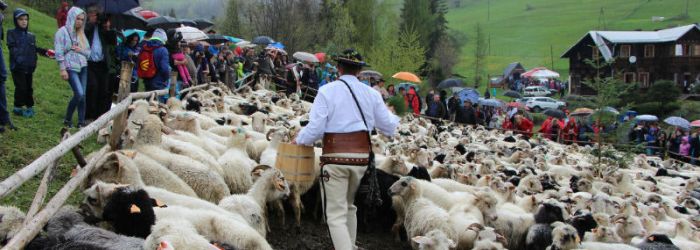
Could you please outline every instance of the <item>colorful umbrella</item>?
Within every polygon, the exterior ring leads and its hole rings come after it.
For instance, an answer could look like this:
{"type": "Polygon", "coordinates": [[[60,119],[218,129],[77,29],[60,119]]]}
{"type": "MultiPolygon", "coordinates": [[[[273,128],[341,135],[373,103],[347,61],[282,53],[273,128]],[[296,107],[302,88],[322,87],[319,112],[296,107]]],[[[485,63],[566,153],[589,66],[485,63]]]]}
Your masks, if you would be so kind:
{"type": "Polygon", "coordinates": [[[311,63],[315,63],[319,62],[317,58],[312,54],[307,52],[295,52],[292,57],[298,60],[311,63]]]}
{"type": "Polygon", "coordinates": [[[478,103],[479,101],[479,92],[474,89],[470,88],[466,88],[456,93],[462,102],[469,101],[472,103],[478,103]]]}
{"type": "Polygon", "coordinates": [[[319,61],[320,63],[324,63],[326,59],[326,53],[320,52],[314,54],[319,61]]]}
{"type": "Polygon", "coordinates": [[[691,127],[700,127],[700,120],[696,120],[692,122],[690,124],[691,127]]]}
{"type": "Polygon", "coordinates": [[[421,79],[416,75],[412,73],[408,72],[398,72],[392,76],[393,78],[401,80],[410,82],[419,83],[421,82],[421,79]]]}
{"type": "Polygon", "coordinates": [[[664,122],[670,125],[682,128],[687,129],[690,127],[690,122],[683,118],[676,116],[672,116],[665,119],[664,122]]]}
{"type": "Polygon", "coordinates": [[[233,43],[238,43],[244,40],[230,36],[224,36],[227,40],[233,43]]]}
{"type": "Polygon", "coordinates": [[[479,98],[479,104],[483,106],[498,107],[502,107],[503,105],[504,104],[500,101],[496,99],[487,99],[479,98]]]}

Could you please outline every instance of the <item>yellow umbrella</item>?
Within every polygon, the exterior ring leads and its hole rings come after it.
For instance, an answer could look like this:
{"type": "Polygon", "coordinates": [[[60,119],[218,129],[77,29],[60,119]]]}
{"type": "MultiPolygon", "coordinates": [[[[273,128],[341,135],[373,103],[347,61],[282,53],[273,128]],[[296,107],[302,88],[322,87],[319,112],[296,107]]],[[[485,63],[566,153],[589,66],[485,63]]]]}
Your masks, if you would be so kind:
{"type": "Polygon", "coordinates": [[[412,73],[408,72],[398,72],[392,76],[393,78],[401,80],[406,81],[417,83],[421,83],[421,79],[416,75],[412,73]]]}

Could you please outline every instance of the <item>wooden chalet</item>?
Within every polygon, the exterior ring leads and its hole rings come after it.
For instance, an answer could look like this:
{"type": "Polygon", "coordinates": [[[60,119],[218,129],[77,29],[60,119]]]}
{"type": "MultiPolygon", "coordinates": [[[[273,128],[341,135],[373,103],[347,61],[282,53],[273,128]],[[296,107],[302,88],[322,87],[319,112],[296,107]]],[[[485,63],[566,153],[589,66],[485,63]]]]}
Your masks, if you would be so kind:
{"type": "Polygon", "coordinates": [[[591,95],[596,93],[582,82],[595,77],[598,73],[602,77],[613,75],[620,78],[624,82],[630,84],[639,84],[641,88],[647,88],[656,81],[663,80],[670,80],[675,82],[682,88],[694,82],[700,82],[700,25],[695,24],[654,31],[590,31],[561,56],[569,59],[571,94],[591,95]],[[588,59],[611,62],[610,66],[598,71],[584,61],[588,59]]]}

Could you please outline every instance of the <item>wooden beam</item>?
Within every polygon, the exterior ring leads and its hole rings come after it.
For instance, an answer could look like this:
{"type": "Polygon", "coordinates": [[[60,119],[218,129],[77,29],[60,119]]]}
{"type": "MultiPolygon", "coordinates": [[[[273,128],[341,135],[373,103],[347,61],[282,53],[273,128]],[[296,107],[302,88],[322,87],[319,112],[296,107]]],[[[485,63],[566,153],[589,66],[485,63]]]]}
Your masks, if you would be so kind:
{"type": "Polygon", "coordinates": [[[171,72],[170,75],[169,93],[169,97],[176,97],[177,79],[178,73],[176,72],[171,72]]]}
{"type": "MultiPolygon", "coordinates": [[[[109,144],[112,150],[117,150],[121,149],[121,136],[125,130],[127,125],[128,112],[125,110],[115,117],[113,121],[109,144]]],[[[134,64],[130,62],[123,61],[121,65],[121,71],[118,94],[117,98],[117,102],[120,102],[127,97],[130,93],[130,88],[133,71],[134,64]]]]}
{"type": "Polygon", "coordinates": [[[1,249],[6,250],[19,250],[24,248],[39,232],[48,221],[60,208],[65,202],[73,191],[82,184],[90,172],[95,168],[97,161],[101,159],[105,153],[109,152],[109,147],[105,146],[92,158],[90,160],[85,168],[81,169],[75,177],[69,180],[47,204],[45,208],[35,216],[1,249]]]}
{"type": "Polygon", "coordinates": [[[23,168],[4,180],[0,184],[0,198],[4,197],[16,189],[28,180],[44,170],[51,164],[64,155],[73,148],[77,146],[81,142],[89,137],[107,124],[111,120],[119,114],[127,109],[132,100],[131,95],[123,101],[115,106],[92,123],[85,127],[69,138],[53,148],[49,150],[27,166],[23,168]]]}
{"type": "MultiPolygon", "coordinates": [[[[44,202],[48,191],[48,186],[53,178],[55,168],[58,164],[58,160],[52,164],[44,171],[44,175],[31,205],[27,212],[23,225],[27,224],[39,210],[41,206],[44,202]]],[[[61,131],[62,142],[69,138],[70,134],[66,128],[62,128],[61,131]]]]}

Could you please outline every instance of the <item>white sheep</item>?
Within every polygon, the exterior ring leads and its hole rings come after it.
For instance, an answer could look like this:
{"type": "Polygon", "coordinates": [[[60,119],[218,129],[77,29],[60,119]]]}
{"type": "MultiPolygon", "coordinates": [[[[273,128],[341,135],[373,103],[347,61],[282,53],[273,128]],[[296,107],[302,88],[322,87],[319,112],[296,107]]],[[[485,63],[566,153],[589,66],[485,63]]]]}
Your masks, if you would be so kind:
{"type": "Polygon", "coordinates": [[[18,208],[10,206],[0,206],[0,241],[4,242],[9,240],[13,238],[22,228],[26,215],[18,208]]]}
{"type": "Polygon", "coordinates": [[[232,179],[230,188],[231,192],[235,194],[246,193],[252,185],[252,180],[249,174],[257,164],[256,162],[249,158],[245,150],[246,146],[248,143],[248,135],[242,128],[237,128],[229,132],[233,135],[228,140],[228,145],[229,149],[217,160],[224,170],[226,177],[232,179]]]}
{"type": "Polygon", "coordinates": [[[414,242],[418,244],[418,250],[447,250],[456,247],[456,244],[450,239],[446,236],[444,232],[437,230],[433,230],[429,232],[424,236],[416,236],[411,239],[414,242]]]}
{"type": "Polygon", "coordinates": [[[232,195],[225,198],[219,202],[219,206],[229,211],[237,213],[244,216],[248,223],[265,238],[267,232],[266,228],[268,220],[265,215],[267,208],[266,204],[283,198],[289,195],[289,186],[281,172],[276,169],[266,170],[259,168],[251,174],[258,175],[259,177],[248,192],[244,195],[232,195]]]}

